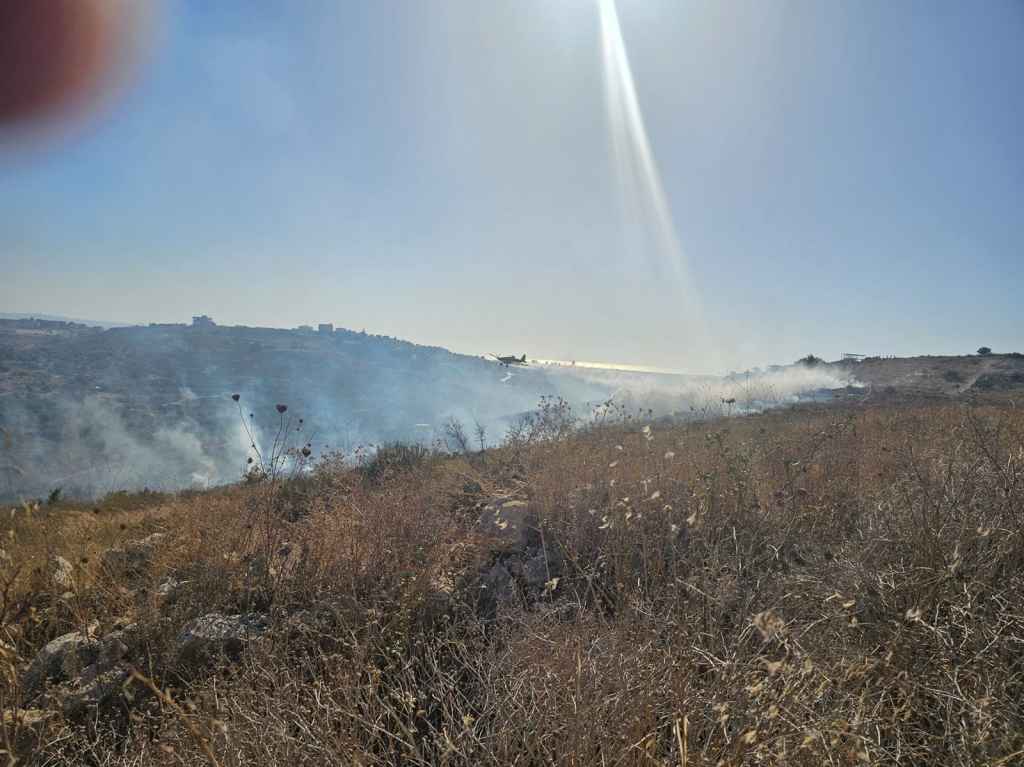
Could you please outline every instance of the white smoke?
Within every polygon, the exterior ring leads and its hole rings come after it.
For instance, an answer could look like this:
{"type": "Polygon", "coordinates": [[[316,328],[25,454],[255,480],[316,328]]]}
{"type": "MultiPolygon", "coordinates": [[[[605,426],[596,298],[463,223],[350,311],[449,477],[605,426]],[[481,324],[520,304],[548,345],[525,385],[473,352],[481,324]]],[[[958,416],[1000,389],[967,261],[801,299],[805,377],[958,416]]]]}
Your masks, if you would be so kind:
{"type": "MultiPolygon", "coordinates": [[[[654,417],[678,415],[685,417],[727,415],[761,411],[823,396],[825,392],[853,387],[860,388],[865,386],[851,375],[838,372],[826,365],[810,366],[800,364],[763,371],[738,373],[725,376],[695,376],[627,371],[608,368],[588,368],[576,366],[552,366],[548,369],[557,379],[561,388],[571,390],[571,379],[606,388],[611,392],[607,399],[616,407],[627,412],[650,411],[654,417]]],[[[591,407],[592,414],[605,413],[603,404],[591,407]]]]}

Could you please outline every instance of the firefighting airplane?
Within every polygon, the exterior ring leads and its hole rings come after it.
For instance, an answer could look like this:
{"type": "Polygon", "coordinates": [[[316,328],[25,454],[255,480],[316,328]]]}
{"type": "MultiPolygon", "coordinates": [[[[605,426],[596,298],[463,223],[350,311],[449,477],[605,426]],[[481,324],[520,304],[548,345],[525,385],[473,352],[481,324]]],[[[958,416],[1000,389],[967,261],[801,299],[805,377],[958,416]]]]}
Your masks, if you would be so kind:
{"type": "Polygon", "coordinates": [[[526,360],[526,356],[524,353],[520,359],[513,356],[500,356],[492,354],[490,355],[507,367],[510,366],[529,366],[526,360]]]}

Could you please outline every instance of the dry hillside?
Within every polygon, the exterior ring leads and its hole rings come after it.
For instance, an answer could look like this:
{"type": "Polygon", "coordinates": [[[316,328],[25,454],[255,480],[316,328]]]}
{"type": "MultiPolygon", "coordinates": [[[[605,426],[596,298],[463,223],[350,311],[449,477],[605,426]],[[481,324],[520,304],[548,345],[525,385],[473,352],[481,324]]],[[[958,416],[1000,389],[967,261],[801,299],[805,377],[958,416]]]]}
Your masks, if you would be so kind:
{"type": "Polygon", "coordinates": [[[955,356],[924,356],[905,358],[869,358],[859,362],[830,364],[835,370],[850,373],[861,381],[870,383],[876,391],[887,392],[960,394],[971,392],[1024,393],[1024,354],[1003,354],[955,356]]]}
{"type": "Polygon", "coordinates": [[[1024,754],[1024,487],[1024,414],[1005,399],[991,394],[967,400],[863,398],[727,419],[652,424],[641,413],[584,426],[559,402],[549,402],[494,450],[450,456],[403,444],[388,445],[356,470],[326,459],[314,471],[201,493],[109,496],[95,508],[56,505],[12,510],[2,515],[4,602],[0,619],[5,749],[25,765],[221,764],[624,765],[1016,764],[1024,754]]]}

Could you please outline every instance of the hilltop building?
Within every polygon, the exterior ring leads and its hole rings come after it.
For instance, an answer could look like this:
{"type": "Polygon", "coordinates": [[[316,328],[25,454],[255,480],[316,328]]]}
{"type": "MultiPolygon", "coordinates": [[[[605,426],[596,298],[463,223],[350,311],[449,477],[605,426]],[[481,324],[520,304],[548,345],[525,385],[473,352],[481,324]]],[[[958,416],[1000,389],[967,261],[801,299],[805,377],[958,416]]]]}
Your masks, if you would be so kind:
{"type": "Polygon", "coordinates": [[[192,321],[192,327],[207,328],[215,327],[216,323],[208,315],[202,315],[200,316],[193,316],[192,321]]]}
{"type": "Polygon", "coordinates": [[[318,332],[323,333],[333,333],[334,328],[332,323],[319,323],[318,326],[318,332]]]}

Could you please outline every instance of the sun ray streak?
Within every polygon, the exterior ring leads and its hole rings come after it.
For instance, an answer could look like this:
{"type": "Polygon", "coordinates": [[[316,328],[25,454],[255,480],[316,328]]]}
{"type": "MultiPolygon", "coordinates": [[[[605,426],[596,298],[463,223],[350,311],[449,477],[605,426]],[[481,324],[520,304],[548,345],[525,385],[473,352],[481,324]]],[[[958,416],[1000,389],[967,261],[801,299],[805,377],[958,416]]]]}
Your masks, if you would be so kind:
{"type": "Polygon", "coordinates": [[[706,355],[711,347],[708,324],[680,243],[648,136],[621,30],[614,0],[599,0],[600,8],[606,113],[612,152],[612,161],[619,200],[624,246],[633,256],[645,254],[656,272],[668,272],[677,286],[685,320],[693,332],[692,337],[706,355]]]}

